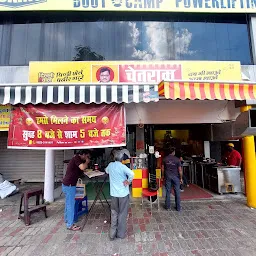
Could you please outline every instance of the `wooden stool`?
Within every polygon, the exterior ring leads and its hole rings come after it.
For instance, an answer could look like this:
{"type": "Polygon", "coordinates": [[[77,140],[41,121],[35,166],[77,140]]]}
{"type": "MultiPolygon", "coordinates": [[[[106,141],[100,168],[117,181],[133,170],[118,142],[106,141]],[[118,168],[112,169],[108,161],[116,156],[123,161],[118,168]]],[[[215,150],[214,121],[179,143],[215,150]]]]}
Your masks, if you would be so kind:
{"type": "Polygon", "coordinates": [[[45,215],[45,218],[47,218],[46,207],[47,206],[43,204],[43,190],[40,188],[33,188],[35,189],[27,190],[21,195],[21,196],[19,212],[19,216],[18,218],[23,220],[24,221],[26,226],[30,225],[31,222],[30,219],[31,214],[35,212],[44,211],[45,215]],[[36,205],[32,206],[29,207],[29,198],[35,196],[36,196],[36,205]],[[42,196],[42,204],[40,204],[40,196],[42,196]],[[22,210],[23,200],[24,202],[24,210],[22,210]]]}

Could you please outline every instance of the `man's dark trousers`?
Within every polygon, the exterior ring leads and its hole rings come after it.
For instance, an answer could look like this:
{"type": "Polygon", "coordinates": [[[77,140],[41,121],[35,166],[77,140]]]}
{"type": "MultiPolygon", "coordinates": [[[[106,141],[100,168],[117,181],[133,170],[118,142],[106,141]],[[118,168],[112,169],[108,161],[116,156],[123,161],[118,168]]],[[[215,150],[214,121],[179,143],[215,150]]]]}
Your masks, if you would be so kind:
{"type": "Polygon", "coordinates": [[[170,199],[172,188],[173,187],[174,187],[175,199],[176,206],[176,210],[179,211],[181,210],[180,201],[180,180],[179,178],[174,176],[175,177],[170,177],[166,178],[165,186],[166,188],[166,196],[165,205],[166,209],[170,209],[170,199]]]}
{"type": "Polygon", "coordinates": [[[125,238],[127,226],[127,219],[129,207],[129,195],[126,195],[128,196],[122,198],[120,197],[111,197],[111,223],[110,234],[110,238],[113,239],[116,237],[121,238],[125,238]]]}

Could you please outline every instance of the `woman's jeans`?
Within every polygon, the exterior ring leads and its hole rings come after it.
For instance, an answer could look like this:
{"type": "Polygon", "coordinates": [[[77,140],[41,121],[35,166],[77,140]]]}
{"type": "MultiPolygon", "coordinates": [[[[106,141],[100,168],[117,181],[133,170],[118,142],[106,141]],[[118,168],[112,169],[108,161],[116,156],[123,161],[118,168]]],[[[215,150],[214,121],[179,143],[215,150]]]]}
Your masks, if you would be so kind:
{"type": "Polygon", "coordinates": [[[75,202],[76,186],[65,186],[63,183],[62,185],[62,190],[65,195],[65,209],[64,216],[67,227],[68,228],[70,228],[74,223],[75,206],[75,202]]]}

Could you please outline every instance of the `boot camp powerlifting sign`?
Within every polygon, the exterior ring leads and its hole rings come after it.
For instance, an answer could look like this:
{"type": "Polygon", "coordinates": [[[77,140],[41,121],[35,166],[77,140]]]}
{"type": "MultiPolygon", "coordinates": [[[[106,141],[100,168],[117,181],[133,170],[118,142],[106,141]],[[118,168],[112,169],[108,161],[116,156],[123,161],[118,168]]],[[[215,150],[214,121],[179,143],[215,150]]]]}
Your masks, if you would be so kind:
{"type": "Polygon", "coordinates": [[[256,0],[0,0],[0,11],[119,11],[158,12],[187,12],[210,13],[256,13],[256,0]]]}

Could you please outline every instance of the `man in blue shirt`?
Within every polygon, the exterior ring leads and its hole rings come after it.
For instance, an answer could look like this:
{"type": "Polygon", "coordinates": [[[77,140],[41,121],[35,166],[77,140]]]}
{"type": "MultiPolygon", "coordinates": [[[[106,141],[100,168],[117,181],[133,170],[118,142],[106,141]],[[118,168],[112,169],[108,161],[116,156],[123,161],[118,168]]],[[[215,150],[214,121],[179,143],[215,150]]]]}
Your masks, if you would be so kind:
{"type": "Polygon", "coordinates": [[[122,239],[125,238],[127,226],[127,220],[129,205],[129,193],[130,195],[129,185],[132,181],[134,176],[134,172],[125,165],[121,163],[122,161],[123,155],[120,151],[116,151],[114,158],[115,162],[111,162],[106,169],[106,173],[110,174],[109,175],[110,183],[111,207],[111,222],[110,235],[110,239],[113,240],[117,237],[122,239]]]}
{"type": "Polygon", "coordinates": [[[165,207],[167,210],[170,209],[170,196],[172,188],[173,187],[174,187],[176,210],[179,211],[181,210],[180,201],[180,186],[183,182],[182,175],[182,169],[180,160],[175,156],[175,148],[171,147],[169,151],[169,155],[164,158],[163,163],[162,169],[163,175],[161,176],[165,178],[166,196],[165,207]]]}

